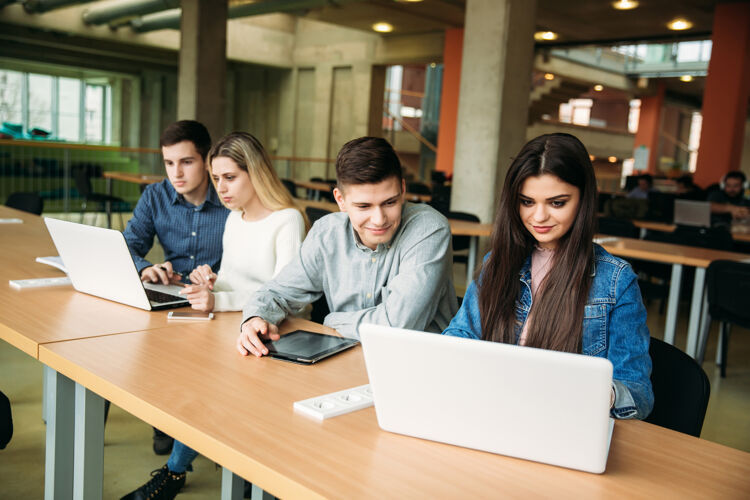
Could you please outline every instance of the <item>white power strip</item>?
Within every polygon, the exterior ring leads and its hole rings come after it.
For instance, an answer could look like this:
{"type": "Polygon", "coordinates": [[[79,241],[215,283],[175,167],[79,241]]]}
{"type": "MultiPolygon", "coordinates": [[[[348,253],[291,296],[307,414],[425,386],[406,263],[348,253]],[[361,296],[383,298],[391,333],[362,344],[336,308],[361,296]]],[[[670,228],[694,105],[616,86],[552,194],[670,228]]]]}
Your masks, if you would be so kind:
{"type": "Polygon", "coordinates": [[[23,289],[47,287],[63,286],[70,285],[71,281],[69,277],[56,277],[54,278],[24,279],[25,280],[9,280],[9,285],[14,288],[19,290],[23,289]]]}
{"type": "Polygon", "coordinates": [[[294,407],[295,410],[321,420],[341,415],[369,407],[373,405],[372,393],[369,384],[352,388],[295,402],[294,407]]]}

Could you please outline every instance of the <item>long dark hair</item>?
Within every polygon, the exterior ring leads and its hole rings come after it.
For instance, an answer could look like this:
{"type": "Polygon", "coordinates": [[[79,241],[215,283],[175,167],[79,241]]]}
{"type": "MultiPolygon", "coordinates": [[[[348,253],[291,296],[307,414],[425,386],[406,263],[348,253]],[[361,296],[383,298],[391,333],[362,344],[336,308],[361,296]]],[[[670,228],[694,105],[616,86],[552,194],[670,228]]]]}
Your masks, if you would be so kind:
{"type": "Polygon", "coordinates": [[[527,346],[570,352],[580,352],[584,308],[588,296],[593,268],[593,239],[596,223],[596,184],[594,172],[588,153],[582,143],[573,135],[558,133],[540,136],[528,142],[515,158],[506,177],[497,212],[491,243],[491,253],[484,265],[478,282],[479,304],[483,339],[506,343],[516,343],[516,306],[521,286],[519,274],[526,260],[533,251],[536,241],[524,226],[519,213],[520,203],[519,194],[526,178],[550,174],[580,189],[579,210],[569,231],[559,239],[555,252],[553,265],[534,299],[526,341],[527,346]]]}

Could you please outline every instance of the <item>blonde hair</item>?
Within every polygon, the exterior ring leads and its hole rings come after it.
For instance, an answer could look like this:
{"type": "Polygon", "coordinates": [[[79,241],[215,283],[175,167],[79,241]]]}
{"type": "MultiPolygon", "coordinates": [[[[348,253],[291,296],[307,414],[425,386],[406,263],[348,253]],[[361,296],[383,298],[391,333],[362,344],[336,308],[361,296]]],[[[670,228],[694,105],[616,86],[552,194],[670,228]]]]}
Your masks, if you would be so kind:
{"type": "MultiPolygon", "coordinates": [[[[294,201],[291,195],[279,178],[272,166],[269,156],[259,140],[249,133],[241,132],[233,132],[222,138],[214,144],[208,154],[207,167],[210,171],[213,160],[218,157],[225,157],[234,161],[240,169],[247,172],[261,204],[268,210],[275,211],[287,208],[292,208],[300,212],[305,222],[305,229],[309,230],[309,222],[304,211],[300,210],[294,201]]],[[[215,188],[217,188],[215,179],[211,174],[210,176],[215,188]]]]}

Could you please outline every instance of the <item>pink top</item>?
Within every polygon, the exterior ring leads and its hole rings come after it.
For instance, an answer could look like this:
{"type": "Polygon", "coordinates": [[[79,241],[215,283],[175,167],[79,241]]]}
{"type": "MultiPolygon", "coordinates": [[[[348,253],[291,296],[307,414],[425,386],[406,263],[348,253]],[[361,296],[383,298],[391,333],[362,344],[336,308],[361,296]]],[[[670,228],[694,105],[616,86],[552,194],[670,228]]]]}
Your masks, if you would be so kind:
{"type": "MultiPolygon", "coordinates": [[[[532,305],[540,285],[548,274],[554,255],[554,250],[535,247],[531,259],[531,283],[532,305]]],[[[528,330],[529,320],[532,318],[530,313],[522,329],[521,336],[519,340],[519,345],[525,345],[528,330]]]]}

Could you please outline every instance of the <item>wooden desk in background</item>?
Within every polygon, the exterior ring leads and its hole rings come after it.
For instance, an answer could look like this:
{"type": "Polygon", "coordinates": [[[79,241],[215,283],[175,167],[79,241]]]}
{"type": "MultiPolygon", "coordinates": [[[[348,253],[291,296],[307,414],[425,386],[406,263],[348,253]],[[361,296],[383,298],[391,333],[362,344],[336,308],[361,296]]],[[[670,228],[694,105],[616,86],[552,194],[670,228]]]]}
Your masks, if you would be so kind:
{"type": "Polygon", "coordinates": [[[705,274],[707,266],[714,260],[746,261],[750,259],[750,255],[716,250],[629,238],[598,235],[599,242],[611,254],[625,258],[632,258],[671,264],[672,270],[664,340],[673,345],[675,334],[683,265],[696,267],[695,273],[686,348],[685,352],[695,358],[701,317],[706,315],[707,303],[705,296],[705,274]]]}
{"type": "MultiPolygon", "coordinates": [[[[667,223],[641,220],[632,220],[632,223],[637,227],[641,229],[641,238],[643,238],[646,230],[658,231],[671,233],[676,229],[676,225],[667,223]]],[[[745,233],[737,231],[731,231],[732,238],[737,241],[750,242],[750,233],[745,233]]]]}
{"type": "MultiPolygon", "coordinates": [[[[280,498],[488,498],[497,496],[520,497],[705,497],[741,498],[750,490],[750,454],[639,421],[616,421],[606,472],[600,476],[380,431],[373,407],[320,422],[292,410],[295,401],[368,383],[360,346],[318,364],[306,367],[268,358],[241,357],[235,350],[237,315],[220,313],[214,322],[175,325],[156,330],[45,345],[40,349],[40,360],[225,467],[224,485],[231,485],[222,498],[240,494],[242,482],[228,470],[280,498]],[[190,391],[163,391],[163,379],[179,378],[190,391]]],[[[299,321],[285,325],[286,330],[310,324],[299,321]]]]}

